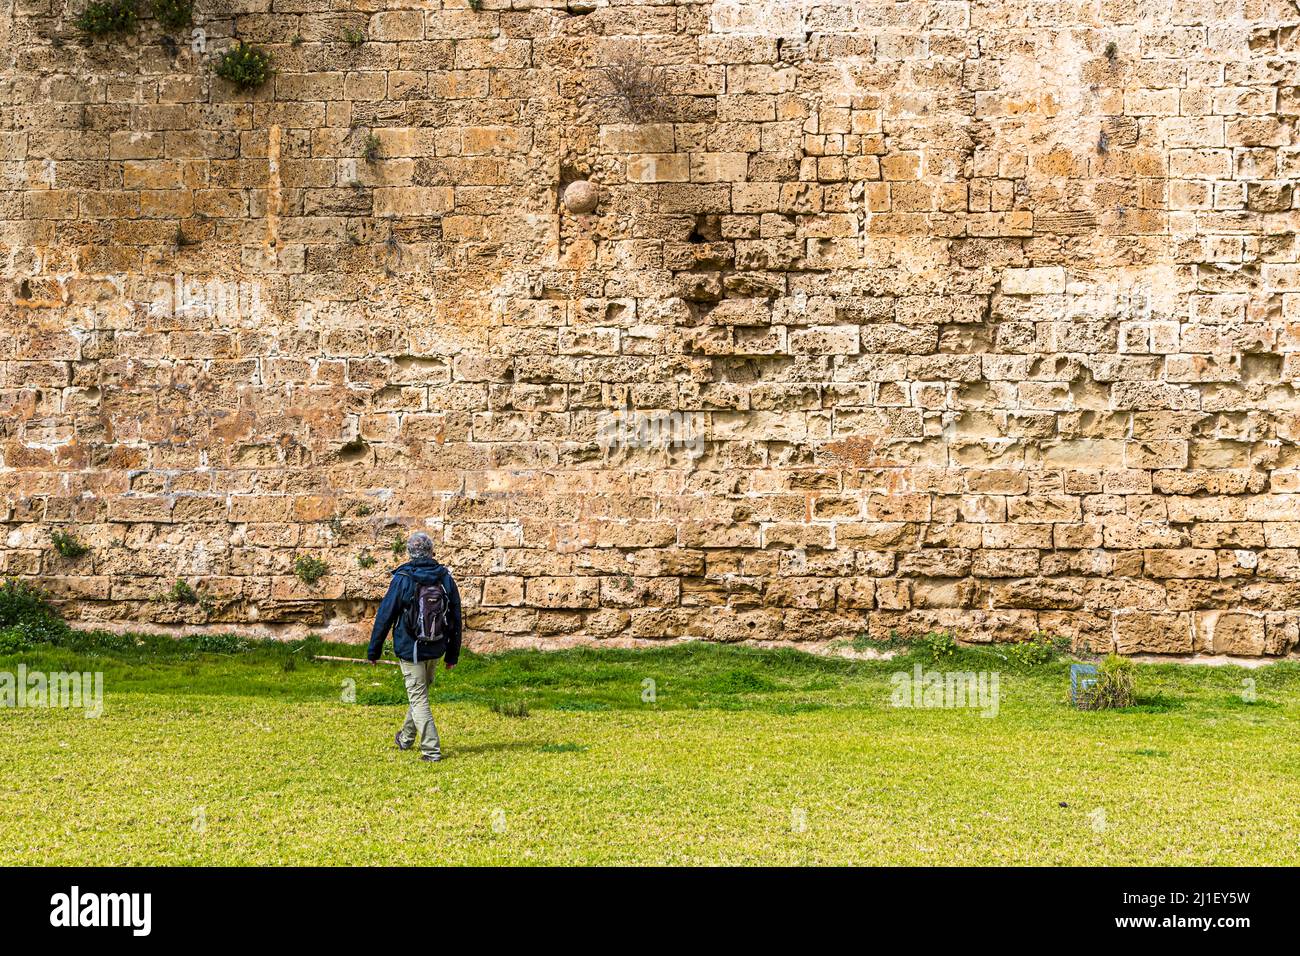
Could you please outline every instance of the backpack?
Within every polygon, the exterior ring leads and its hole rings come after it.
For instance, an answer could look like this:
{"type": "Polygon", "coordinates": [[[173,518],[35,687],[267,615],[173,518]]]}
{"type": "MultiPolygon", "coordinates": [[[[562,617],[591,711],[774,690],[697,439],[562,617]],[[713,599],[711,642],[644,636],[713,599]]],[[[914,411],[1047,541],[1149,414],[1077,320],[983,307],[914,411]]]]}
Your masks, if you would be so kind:
{"type": "Polygon", "coordinates": [[[417,583],[415,592],[404,614],[405,629],[415,643],[414,658],[419,661],[421,644],[425,649],[425,659],[440,656],[446,650],[435,645],[445,644],[448,634],[449,601],[447,593],[441,581],[429,583],[417,583]]]}

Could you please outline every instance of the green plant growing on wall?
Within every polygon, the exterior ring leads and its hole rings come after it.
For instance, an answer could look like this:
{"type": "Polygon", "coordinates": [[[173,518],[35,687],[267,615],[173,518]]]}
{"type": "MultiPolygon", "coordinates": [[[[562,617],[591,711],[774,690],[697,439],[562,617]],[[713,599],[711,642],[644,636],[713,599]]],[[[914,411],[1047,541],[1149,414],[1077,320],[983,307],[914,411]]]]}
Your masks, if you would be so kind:
{"type": "Polygon", "coordinates": [[[155,600],[167,603],[190,606],[197,605],[206,617],[210,617],[215,608],[215,603],[209,595],[201,594],[194,588],[182,579],[177,579],[171,588],[156,596],[155,600]]]}
{"type": "Polygon", "coordinates": [[[51,533],[51,540],[56,551],[65,558],[76,559],[88,553],[89,548],[78,541],[72,534],[64,532],[55,528],[51,533]]]}
{"type": "Polygon", "coordinates": [[[351,48],[356,49],[365,43],[366,39],[364,33],[350,28],[345,28],[342,34],[342,38],[351,48]]]}
{"type": "Polygon", "coordinates": [[[362,157],[367,163],[375,163],[380,157],[380,140],[374,133],[370,133],[365,138],[363,142],[362,157]]]}
{"type": "Polygon", "coordinates": [[[469,8],[473,11],[478,12],[483,9],[483,0],[468,0],[469,8]]]}
{"type": "Polygon", "coordinates": [[[171,603],[190,605],[199,603],[199,595],[194,588],[182,579],[177,579],[173,585],[162,597],[171,603]]]}
{"type": "Polygon", "coordinates": [[[193,20],[193,0],[152,0],[152,11],[154,16],[163,28],[171,30],[177,30],[191,25],[193,20]]]}
{"type": "Polygon", "coordinates": [[[245,91],[258,88],[266,82],[273,73],[271,66],[272,60],[271,55],[259,48],[240,41],[238,46],[231,48],[221,55],[214,70],[217,76],[235,85],[238,90],[245,91]]]}
{"type": "Polygon", "coordinates": [[[96,0],[87,6],[74,22],[80,31],[91,36],[103,36],[111,34],[128,32],[135,27],[137,21],[136,4],[135,0],[96,0]]]}
{"type": "Polygon", "coordinates": [[[357,562],[362,569],[368,569],[372,567],[377,563],[377,559],[371,554],[369,550],[364,550],[358,555],[357,562]]]}
{"type": "Polygon", "coordinates": [[[327,573],[328,567],[324,561],[313,556],[305,555],[300,555],[295,562],[294,569],[295,575],[306,584],[313,585],[327,573]]]}
{"type": "Polygon", "coordinates": [[[395,557],[399,557],[406,553],[406,541],[402,534],[398,533],[395,537],[391,545],[391,551],[395,557]]]}

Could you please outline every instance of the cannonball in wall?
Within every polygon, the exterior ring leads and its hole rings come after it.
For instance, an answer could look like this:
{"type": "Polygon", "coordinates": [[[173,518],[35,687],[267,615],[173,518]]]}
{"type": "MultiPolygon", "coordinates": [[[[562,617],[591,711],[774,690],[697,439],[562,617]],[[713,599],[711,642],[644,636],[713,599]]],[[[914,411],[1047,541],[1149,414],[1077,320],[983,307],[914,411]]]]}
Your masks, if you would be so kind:
{"type": "Polygon", "coordinates": [[[591,183],[585,180],[579,180],[569,183],[565,188],[563,194],[563,201],[567,210],[576,214],[588,214],[595,210],[599,201],[598,189],[591,183]]]}

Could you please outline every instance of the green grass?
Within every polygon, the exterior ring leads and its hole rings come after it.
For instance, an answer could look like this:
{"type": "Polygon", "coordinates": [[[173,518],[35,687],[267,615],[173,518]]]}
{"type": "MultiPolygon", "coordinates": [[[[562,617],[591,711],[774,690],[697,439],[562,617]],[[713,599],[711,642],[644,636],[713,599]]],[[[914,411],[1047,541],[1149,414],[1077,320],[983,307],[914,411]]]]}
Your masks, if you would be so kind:
{"type": "Polygon", "coordinates": [[[311,653],[359,654],[359,647],[137,637],[105,642],[84,638],[0,657],[0,669],[103,670],[106,711],[96,720],[68,710],[0,709],[0,765],[4,765],[0,864],[1045,864],[1292,864],[1300,862],[1300,665],[1290,661],[1258,670],[1140,664],[1137,707],[1120,711],[1080,712],[1067,705],[1068,665],[1061,660],[1013,671],[995,651],[960,648],[938,668],[1002,671],[999,716],[983,719],[977,711],[892,708],[890,674],[930,660],[920,648],[893,660],[856,661],[783,651],[691,644],[646,651],[586,649],[465,656],[453,672],[440,671],[433,704],[447,760],[427,765],[391,745],[405,705],[397,668],[312,662],[311,653]],[[527,720],[493,713],[493,702],[526,703],[527,720]],[[1245,678],[1255,680],[1255,704],[1241,697],[1245,678]]]}

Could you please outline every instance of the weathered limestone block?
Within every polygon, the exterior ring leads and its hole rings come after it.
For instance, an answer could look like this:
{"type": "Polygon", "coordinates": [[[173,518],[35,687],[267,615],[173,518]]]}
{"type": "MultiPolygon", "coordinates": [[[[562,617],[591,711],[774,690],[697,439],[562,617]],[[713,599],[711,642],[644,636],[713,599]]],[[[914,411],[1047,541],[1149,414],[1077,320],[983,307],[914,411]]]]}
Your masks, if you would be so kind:
{"type": "Polygon", "coordinates": [[[1266,619],[1263,614],[1226,611],[1197,613],[1195,620],[1197,649],[1211,653],[1239,656],[1259,656],[1267,652],[1266,619]]]}
{"type": "Polygon", "coordinates": [[[1145,573],[1155,579],[1175,578],[1213,577],[1217,575],[1218,563],[1216,553],[1210,550],[1184,549],[1145,550],[1145,573]]]}
{"type": "Polygon", "coordinates": [[[599,606],[599,578],[590,577],[584,578],[537,577],[527,580],[525,587],[525,603],[530,606],[544,608],[593,608],[599,606]]]}
{"type": "Polygon", "coordinates": [[[1193,651],[1193,636],[1190,616],[1184,613],[1161,613],[1135,611],[1116,614],[1114,618],[1115,648],[1118,653],[1187,654],[1193,651]]]}
{"type": "Polygon", "coordinates": [[[900,556],[899,570],[901,574],[909,576],[938,577],[963,577],[970,572],[972,558],[969,550],[962,548],[936,548],[913,551],[900,556]]]}

